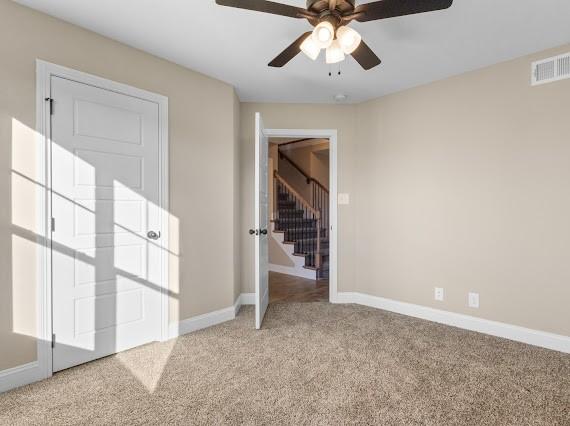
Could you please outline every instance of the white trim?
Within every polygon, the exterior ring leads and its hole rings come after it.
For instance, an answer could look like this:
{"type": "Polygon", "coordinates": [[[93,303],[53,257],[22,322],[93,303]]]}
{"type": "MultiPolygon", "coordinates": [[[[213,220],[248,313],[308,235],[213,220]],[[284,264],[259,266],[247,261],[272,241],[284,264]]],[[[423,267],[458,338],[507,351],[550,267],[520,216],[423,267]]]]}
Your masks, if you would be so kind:
{"type": "MultiPolygon", "coordinates": [[[[169,248],[169,191],[168,146],[169,142],[168,127],[168,98],[164,96],[40,60],[36,61],[36,128],[38,148],[37,169],[38,181],[44,188],[39,187],[37,197],[38,216],[37,231],[39,244],[38,245],[37,285],[38,345],[37,380],[52,376],[51,323],[51,252],[49,248],[51,244],[48,224],[51,212],[49,189],[50,164],[47,160],[51,157],[49,136],[51,132],[48,105],[45,99],[51,96],[51,77],[56,76],[156,103],[159,108],[159,162],[161,181],[160,193],[162,230],[161,241],[163,247],[169,248]]],[[[162,289],[161,302],[161,340],[167,340],[169,335],[169,304],[168,285],[169,281],[168,260],[168,250],[164,250],[161,262],[161,285],[162,289]]]]}
{"type": "Polygon", "coordinates": [[[241,295],[238,295],[233,305],[234,318],[237,317],[237,316],[242,305],[241,300],[241,295]]]}
{"type": "Polygon", "coordinates": [[[234,319],[236,315],[236,307],[239,312],[239,297],[233,306],[197,316],[177,322],[179,323],[170,324],[169,329],[169,338],[174,338],[196,331],[226,322],[234,319]]]}
{"type": "Polygon", "coordinates": [[[306,138],[329,139],[330,158],[329,162],[330,170],[329,182],[330,188],[329,205],[330,218],[329,257],[329,300],[333,303],[337,303],[338,291],[338,204],[337,200],[338,196],[338,137],[337,130],[329,129],[265,129],[265,133],[267,137],[282,137],[299,139],[306,138]]]}
{"type": "Polygon", "coordinates": [[[196,331],[216,325],[235,319],[242,305],[255,305],[255,293],[241,293],[236,299],[233,306],[197,316],[175,323],[169,324],[169,338],[171,339],[196,331]]]}
{"type": "Polygon", "coordinates": [[[30,363],[25,364],[12,368],[6,370],[0,371],[0,393],[44,379],[42,378],[38,360],[30,363]]]}
{"type": "Polygon", "coordinates": [[[240,306],[247,305],[255,305],[255,293],[241,293],[240,295],[239,302],[240,306]]]}
{"type": "Polygon", "coordinates": [[[51,251],[48,246],[49,240],[48,224],[51,213],[51,199],[48,195],[51,170],[51,163],[46,159],[51,158],[51,145],[48,138],[44,136],[51,134],[49,115],[49,105],[44,99],[50,97],[50,77],[47,63],[37,60],[36,65],[36,141],[37,155],[36,159],[37,175],[37,196],[36,200],[37,216],[36,232],[37,236],[37,281],[36,285],[37,327],[37,355],[38,381],[52,376],[51,320],[52,316],[51,307],[51,251]]]}
{"type": "Polygon", "coordinates": [[[351,303],[363,305],[422,319],[460,328],[520,342],[566,353],[570,353],[570,337],[489,320],[432,308],[354,292],[340,292],[336,303],[351,303]]]}
{"type": "Polygon", "coordinates": [[[160,240],[163,251],[163,255],[161,258],[161,327],[161,338],[163,342],[168,339],[169,331],[169,318],[170,314],[169,305],[170,299],[169,294],[170,276],[169,272],[170,256],[170,196],[169,183],[170,179],[169,162],[169,98],[161,95],[153,95],[159,107],[159,162],[161,181],[160,194],[159,198],[161,203],[160,210],[161,213],[160,218],[162,234],[160,240]]]}
{"type": "Polygon", "coordinates": [[[298,277],[312,280],[316,280],[316,271],[302,267],[298,269],[294,267],[287,266],[274,264],[269,264],[269,271],[298,277]]]}

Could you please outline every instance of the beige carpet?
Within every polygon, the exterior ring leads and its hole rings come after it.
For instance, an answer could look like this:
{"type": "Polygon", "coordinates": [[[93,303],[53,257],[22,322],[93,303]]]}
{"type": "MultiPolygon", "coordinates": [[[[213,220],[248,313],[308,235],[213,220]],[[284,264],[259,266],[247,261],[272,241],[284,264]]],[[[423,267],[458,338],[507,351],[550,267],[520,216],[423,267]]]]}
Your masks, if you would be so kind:
{"type": "Polygon", "coordinates": [[[170,342],[153,344],[56,374],[53,378],[0,396],[0,423],[5,424],[309,424],[444,425],[570,425],[570,356],[513,342],[359,306],[321,303],[271,304],[263,331],[254,331],[252,307],[243,308],[238,319],[170,342]]]}

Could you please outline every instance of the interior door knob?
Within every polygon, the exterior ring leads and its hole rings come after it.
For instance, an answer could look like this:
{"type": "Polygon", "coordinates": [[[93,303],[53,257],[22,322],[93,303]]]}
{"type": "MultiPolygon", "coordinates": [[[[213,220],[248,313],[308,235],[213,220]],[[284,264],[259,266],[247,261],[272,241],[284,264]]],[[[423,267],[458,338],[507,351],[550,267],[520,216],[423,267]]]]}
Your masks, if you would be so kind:
{"type": "Polygon", "coordinates": [[[250,229],[249,232],[250,235],[258,235],[258,231],[253,229],[250,229]]]}
{"type": "Polygon", "coordinates": [[[267,229],[264,229],[259,232],[263,235],[267,235],[268,232],[267,229]]]}
{"type": "Polygon", "coordinates": [[[157,232],[150,230],[152,231],[148,231],[147,236],[150,239],[154,240],[158,240],[160,237],[160,232],[157,233],[157,232]]]}

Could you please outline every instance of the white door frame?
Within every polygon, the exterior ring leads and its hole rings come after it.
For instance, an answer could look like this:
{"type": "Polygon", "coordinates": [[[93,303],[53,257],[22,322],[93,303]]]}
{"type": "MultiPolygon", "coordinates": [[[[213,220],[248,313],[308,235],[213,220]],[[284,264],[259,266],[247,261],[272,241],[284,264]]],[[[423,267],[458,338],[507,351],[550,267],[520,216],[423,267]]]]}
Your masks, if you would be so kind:
{"type": "MultiPolygon", "coordinates": [[[[51,235],[50,231],[51,217],[51,203],[49,195],[51,178],[51,142],[49,137],[51,133],[50,122],[50,109],[51,77],[55,76],[152,102],[157,104],[159,108],[159,165],[161,184],[159,189],[160,193],[161,224],[162,230],[161,240],[164,247],[169,247],[169,214],[168,127],[168,101],[167,97],[47,62],[37,59],[36,64],[36,105],[37,191],[36,205],[37,211],[37,252],[38,256],[37,273],[37,338],[38,380],[52,376],[52,304],[51,235]]],[[[161,263],[161,340],[168,340],[169,305],[168,288],[169,279],[168,250],[162,250],[161,263]]]]}
{"type": "Polygon", "coordinates": [[[329,270],[329,301],[332,303],[338,303],[338,249],[338,210],[337,193],[338,171],[338,143],[337,130],[329,129],[265,129],[265,133],[268,138],[277,138],[275,137],[301,139],[307,138],[322,139],[328,139],[330,152],[329,168],[330,192],[329,200],[330,222],[330,235],[329,242],[330,252],[329,259],[330,263],[329,270]]]}

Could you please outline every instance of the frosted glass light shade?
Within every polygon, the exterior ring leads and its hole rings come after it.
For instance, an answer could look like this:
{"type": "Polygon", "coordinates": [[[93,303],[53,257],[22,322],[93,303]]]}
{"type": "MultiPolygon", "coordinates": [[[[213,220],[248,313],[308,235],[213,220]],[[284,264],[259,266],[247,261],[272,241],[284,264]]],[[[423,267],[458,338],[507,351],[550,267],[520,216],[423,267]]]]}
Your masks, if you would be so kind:
{"type": "Polygon", "coordinates": [[[345,56],[338,39],[335,39],[332,43],[326,50],[326,64],[332,64],[340,62],[344,60],[345,56]]]}
{"type": "Polygon", "coordinates": [[[353,29],[346,26],[343,26],[337,29],[337,38],[339,41],[342,49],[345,54],[351,54],[357,49],[361,42],[362,38],[358,32],[353,29]]]}
{"type": "Polygon", "coordinates": [[[321,48],[317,45],[313,39],[312,35],[309,35],[302,43],[300,47],[302,52],[306,55],[312,60],[316,60],[319,55],[321,48]]]}
{"type": "Polygon", "coordinates": [[[334,37],[334,27],[329,21],[325,21],[318,24],[313,31],[312,36],[314,41],[319,48],[326,48],[330,46],[333,41],[334,37]]]}

